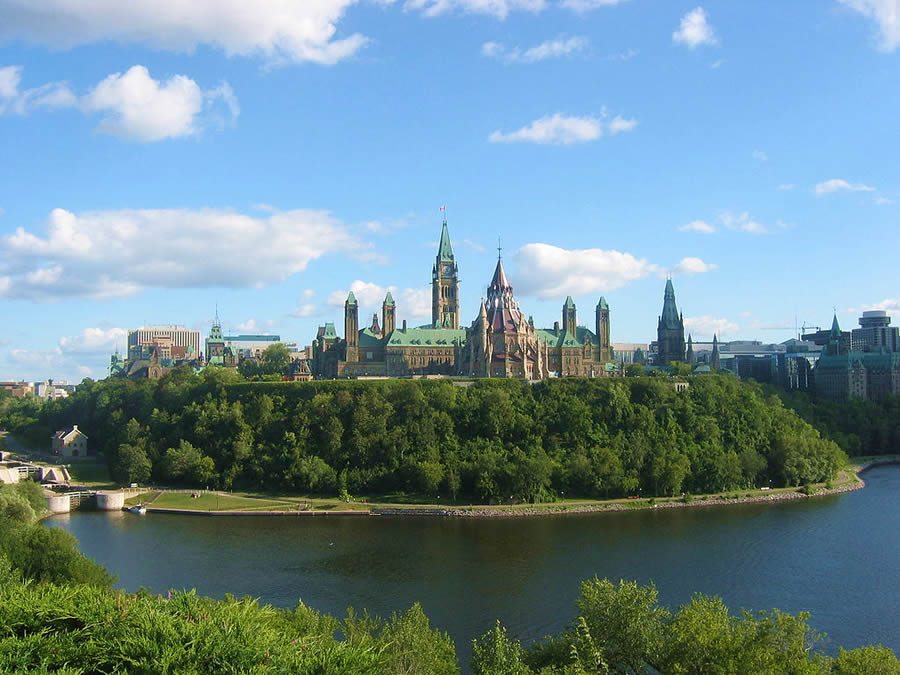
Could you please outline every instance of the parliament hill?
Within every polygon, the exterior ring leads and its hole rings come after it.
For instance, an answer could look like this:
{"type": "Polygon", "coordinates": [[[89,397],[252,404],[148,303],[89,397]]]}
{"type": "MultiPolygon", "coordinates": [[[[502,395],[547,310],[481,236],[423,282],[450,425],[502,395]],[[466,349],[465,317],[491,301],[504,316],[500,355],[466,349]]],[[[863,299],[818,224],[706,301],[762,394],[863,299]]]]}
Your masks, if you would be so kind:
{"type": "Polygon", "coordinates": [[[562,305],[561,319],[550,328],[537,328],[531,316],[526,317],[520,308],[499,254],[493,276],[474,318],[468,326],[462,325],[459,298],[459,270],[451,242],[447,223],[444,219],[438,249],[432,271],[432,321],[424,326],[409,327],[405,320],[397,325],[398,307],[389,291],[383,300],[380,321],[377,314],[361,328],[358,301],[351,291],[344,305],[344,336],[340,338],[333,322],[320,326],[312,346],[311,372],[317,378],[447,376],[514,378],[537,380],[558,376],[598,377],[620,374],[620,366],[614,361],[610,340],[610,309],[602,296],[595,309],[593,330],[577,324],[576,305],[569,296],[562,305]]]}

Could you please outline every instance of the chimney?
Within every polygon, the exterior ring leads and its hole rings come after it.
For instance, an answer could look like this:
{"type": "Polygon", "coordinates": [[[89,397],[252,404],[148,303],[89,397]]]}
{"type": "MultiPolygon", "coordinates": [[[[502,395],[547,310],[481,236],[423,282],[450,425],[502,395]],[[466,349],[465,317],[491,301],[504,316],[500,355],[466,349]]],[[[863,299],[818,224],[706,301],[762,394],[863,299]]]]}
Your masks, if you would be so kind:
{"type": "Polygon", "coordinates": [[[559,321],[555,321],[554,324],[554,333],[557,337],[559,335],[559,331],[560,327],[559,321]]]}
{"type": "Polygon", "coordinates": [[[407,321],[404,319],[402,322],[402,332],[405,333],[406,333],[407,329],[407,321]]]}

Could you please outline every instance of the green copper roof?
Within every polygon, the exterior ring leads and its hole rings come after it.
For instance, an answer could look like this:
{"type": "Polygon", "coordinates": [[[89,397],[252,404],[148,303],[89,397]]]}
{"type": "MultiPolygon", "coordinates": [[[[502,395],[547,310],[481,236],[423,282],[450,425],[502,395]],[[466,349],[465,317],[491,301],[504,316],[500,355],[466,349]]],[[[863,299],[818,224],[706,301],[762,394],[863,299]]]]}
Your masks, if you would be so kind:
{"type": "Polygon", "coordinates": [[[608,304],[606,300],[603,296],[601,296],[598,303],[597,308],[600,309],[608,309],[608,304]]]}
{"type": "Polygon", "coordinates": [[[438,253],[438,259],[442,262],[453,262],[454,258],[449,235],[447,223],[445,220],[442,226],[442,230],[438,253]]]}
{"type": "Polygon", "coordinates": [[[557,336],[552,328],[536,330],[536,335],[539,341],[543,344],[548,344],[552,347],[583,347],[588,342],[595,346],[599,346],[599,341],[592,331],[583,326],[577,326],[574,335],[564,330],[560,330],[557,336]]]}
{"type": "Polygon", "coordinates": [[[357,301],[353,292],[351,291],[350,291],[347,298],[346,303],[348,305],[357,305],[357,301]]]}
{"type": "Polygon", "coordinates": [[[575,304],[571,296],[567,296],[564,307],[567,309],[575,309],[575,304]]]}
{"type": "Polygon", "coordinates": [[[386,347],[406,346],[411,347],[444,347],[453,346],[454,342],[465,343],[466,339],[466,329],[424,328],[409,328],[404,332],[399,329],[394,330],[389,337],[386,347]]]}
{"type": "Polygon", "coordinates": [[[835,313],[833,320],[831,331],[831,335],[834,336],[840,337],[841,332],[836,314],[835,313]]]}
{"type": "Polygon", "coordinates": [[[369,349],[383,346],[383,339],[380,334],[374,333],[370,327],[362,330],[358,331],[358,346],[361,348],[369,348],[369,349]]]}
{"type": "Polygon", "coordinates": [[[662,313],[660,320],[660,324],[662,328],[676,329],[680,327],[679,315],[676,304],[674,289],[671,279],[666,281],[664,303],[662,313]]]}
{"type": "Polygon", "coordinates": [[[394,306],[395,304],[394,300],[390,291],[389,290],[386,294],[383,304],[387,306],[394,306]]]}
{"type": "Polygon", "coordinates": [[[337,338],[337,335],[334,323],[329,322],[325,323],[322,332],[322,337],[327,338],[337,338]]]}

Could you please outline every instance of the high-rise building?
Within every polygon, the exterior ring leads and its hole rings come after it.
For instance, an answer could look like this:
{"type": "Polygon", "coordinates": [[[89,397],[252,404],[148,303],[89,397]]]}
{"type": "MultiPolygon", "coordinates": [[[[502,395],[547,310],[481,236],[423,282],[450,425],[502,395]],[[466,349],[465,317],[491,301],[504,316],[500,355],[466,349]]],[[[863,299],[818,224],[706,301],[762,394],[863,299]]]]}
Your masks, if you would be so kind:
{"type": "Polygon", "coordinates": [[[859,319],[860,328],[856,328],[851,331],[851,340],[853,349],[866,352],[877,351],[886,351],[893,352],[900,351],[900,327],[891,326],[891,317],[883,310],[863,311],[863,315],[859,319]]]}
{"type": "Polygon", "coordinates": [[[128,360],[134,360],[145,358],[147,349],[152,347],[160,352],[160,358],[197,358],[201,353],[200,346],[201,342],[199,330],[189,330],[180,325],[151,325],[128,331],[128,360]]]}

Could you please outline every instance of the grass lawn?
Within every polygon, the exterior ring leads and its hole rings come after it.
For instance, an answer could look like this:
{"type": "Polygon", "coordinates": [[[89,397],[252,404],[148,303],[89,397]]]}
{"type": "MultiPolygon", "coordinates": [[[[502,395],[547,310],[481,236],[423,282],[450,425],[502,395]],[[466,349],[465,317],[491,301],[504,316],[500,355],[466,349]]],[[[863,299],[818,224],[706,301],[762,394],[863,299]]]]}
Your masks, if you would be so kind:
{"type": "Polygon", "coordinates": [[[120,487],[111,480],[107,465],[104,463],[88,463],[74,462],[68,465],[68,469],[72,483],[100,489],[114,489],[120,487]]]}
{"type": "Polygon", "coordinates": [[[283,500],[279,500],[202,492],[198,492],[198,498],[191,497],[191,493],[162,493],[152,504],[153,508],[179,509],[203,511],[268,510],[276,511],[293,510],[297,509],[297,502],[283,500]]]}

